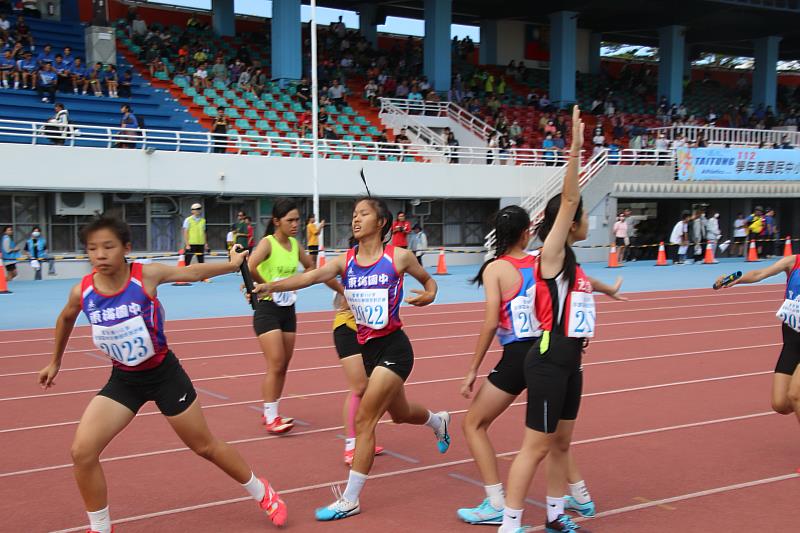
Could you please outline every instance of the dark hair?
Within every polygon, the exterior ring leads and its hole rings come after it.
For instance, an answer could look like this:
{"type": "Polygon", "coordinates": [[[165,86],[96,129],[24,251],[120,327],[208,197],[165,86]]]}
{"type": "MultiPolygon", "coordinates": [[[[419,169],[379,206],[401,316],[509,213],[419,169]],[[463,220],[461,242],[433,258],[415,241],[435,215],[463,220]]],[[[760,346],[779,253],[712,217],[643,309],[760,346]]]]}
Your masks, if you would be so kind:
{"type": "Polygon", "coordinates": [[[298,208],[294,199],[283,197],[275,198],[273,205],[272,216],[268,225],[266,233],[268,235],[274,234],[275,226],[274,220],[283,218],[290,212],[298,208]]]}
{"type": "Polygon", "coordinates": [[[37,225],[38,226],[33,226],[32,231],[31,229],[32,233],[34,231],[40,231],[41,233],[41,227],[37,225]]]}
{"type": "Polygon", "coordinates": [[[378,219],[384,219],[385,223],[381,230],[381,240],[385,241],[386,237],[389,233],[394,219],[392,213],[387,204],[383,199],[370,196],[363,196],[356,199],[353,205],[353,209],[362,202],[367,202],[376,211],[378,219]]]}
{"type": "Polygon", "coordinates": [[[472,283],[477,283],[479,286],[483,284],[483,274],[487,266],[498,258],[505,254],[512,245],[519,241],[523,233],[529,230],[531,221],[528,213],[522,207],[515,205],[510,205],[498,211],[494,216],[491,224],[495,231],[495,244],[494,248],[495,252],[493,257],[484,262],[476,276],[469,281],[472,283]]]}
{"type": "MultiPolygon", "coordinates": [[[[542,220],[536,227],[536,233],[539,239],[544,242],[552,229],[557,217],[560,207],[562,194],[560,193],[549,200],[544,210],[544,216],[542,220]]],[[[565,256],[562,271],[566,276],[568,287],[572,287],[575,281],[576,274],[577,260],[574,252],[569,244],[565,242],[565,256]]],[[[573,222],[578,222],[581,218],[583,214],[583,203],[581,196],[575,214],[573,218],[573,222]]]]}
{"type": "Polygon", "coordinates": [[[11,225],[8,225],[4,226],[2,231],[4,235],[4,233],[9,229],[12,229],[13,231],[13,226],[11,225]]]}
{"type": "Polygon", "coordinates": [[[80,229],[80,241],[83,246],[86,246],[89,237],[96,232],[103,229],[108,229],[125,245],[130,244],[132,240],[130,227],[126,222],[117,217],[109,216],[104,214],[96,218],[80,229]]]}

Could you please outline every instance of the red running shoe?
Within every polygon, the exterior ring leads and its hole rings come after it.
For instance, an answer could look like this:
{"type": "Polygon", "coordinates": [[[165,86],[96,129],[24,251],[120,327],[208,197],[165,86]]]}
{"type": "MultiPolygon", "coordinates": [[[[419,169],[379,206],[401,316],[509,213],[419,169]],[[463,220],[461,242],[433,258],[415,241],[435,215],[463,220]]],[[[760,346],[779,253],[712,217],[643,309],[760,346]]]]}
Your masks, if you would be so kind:
{"type": "Polygon", "coordinates": [[[265,479],[258,478],[264,485],[266,491],[263,499],[259,503],[259,507],[266,512],[268,516],[275,526],[281,527],[286,524],[288,515],[286,504],[281,500],[279,496],[265,479]]]}
{"type": "MultiPolygon", "coordinates": [[[[346,465],[351,466],[353,462],[354,456],[354,448],[353,450],[345,451],[344,454],[344,461],[346,465]]],[[[375,456],[381,455],[384,451],[384,447],[380,446],[375,446],[375,456]]]]}
{"type": "Polygon", "coordinates": [[[270,433],[277,434],[281,434],[286,433],[291,430],[294,426],[292,418],[283,419],[279,416],[274,419],[272,423],[266,423],[265,417],[262,417],[266,430],[270,433]]]}

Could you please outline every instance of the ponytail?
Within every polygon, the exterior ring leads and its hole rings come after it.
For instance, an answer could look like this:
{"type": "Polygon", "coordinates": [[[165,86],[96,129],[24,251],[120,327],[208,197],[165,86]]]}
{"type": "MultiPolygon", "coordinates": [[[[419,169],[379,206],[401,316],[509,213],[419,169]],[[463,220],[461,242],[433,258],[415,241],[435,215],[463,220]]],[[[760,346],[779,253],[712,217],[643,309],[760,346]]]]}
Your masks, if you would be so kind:
{"type": "Polygon", "coordinates": [[[483,274],[488,265],[507,253],[510,248],[519,241],[523,233],[529,230],[530,226],[530,218],[527,212],[522,208],[515,205],[504,207],[494,215],[492,225],[495,231],[495,243],[493,251],[494,256],[484,262],[476,276],[469,281],[480,286],[483,284],[483,274]]]}

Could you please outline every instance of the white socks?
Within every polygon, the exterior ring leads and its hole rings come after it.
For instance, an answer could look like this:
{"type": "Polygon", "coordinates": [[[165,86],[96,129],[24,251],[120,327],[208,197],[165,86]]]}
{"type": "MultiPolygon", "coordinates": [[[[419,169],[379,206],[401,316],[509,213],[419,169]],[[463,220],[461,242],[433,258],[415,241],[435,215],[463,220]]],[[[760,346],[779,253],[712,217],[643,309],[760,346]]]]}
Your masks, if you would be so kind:
{"type": "Polygon", "coordinates": [[[359,473],[351,469],[350,471],[347,485],[342,497],[346,500],[353,503],[358,502],[360,493],[367,479],[367,475],[359,473]]]}
{"type": "Polygon", "coordinates": [[[274,402],[264,402],[264,415],[266,419],[266,423],[269,424],[273,422],[278,415],[278,410],[279,400],[274,402]]]}
{"type": "Polygon", "coordinates": [[[557,519],[560,515],[564,514],[564,501],[563,497],[555,497],[547,496],[546,500],[547,506],[547,519],[549,523],[557,519]]]}
{"type": "Polygon", "coordinates": [[[505,506],[504,492],[502,482],[494,485],[486,485],[485,488],[486,494],[493,508],[497,510],[502,510],[505,506]]]}
{"type": "Polygon", "coordinates": [[[585,504],[591,502],[591,496],[585,483],[583,480],[577,481],[579,482],[569,484],[569,487],[571,495],[579,504],[585,504]]]}
{"type": "Polygon", "coordinates": [[[443,421],[439,415],[429,411],[429,417],[425,424],[426,426],[431,427],[434,431],[438,433],[441,429],[443,421]]]}
{"type": "Polygon", "coordinates": [[[90,523],[90,528],[92,532],[101,533],[111,533],[111,529],[112,527],[108,505],[105,508],[98,511],[88,512],[87,513],[90,523]]]}
{"type": "Polygon", "coordinates": [[[512,509],[508,507],[504,507],[503,520],[502,524],[497,533],[515,533],[521,526],[523,511],[522,509],[512,509]]]}
{"type": "Polygon", "coordinates": [[[256,502],[260,502],[263,500],[266,493],[266,488],[263,482],[259,479],[252,473],[250,480],[246,483],[242,485],[243,487],[256,502]]]}
{"type": "Polygon", "coordinates": [[[346,438],[345,441],[345,451],[351,451],[355,449],[356,441],[356,437],[351,437],[353,438],[346,438]]]}

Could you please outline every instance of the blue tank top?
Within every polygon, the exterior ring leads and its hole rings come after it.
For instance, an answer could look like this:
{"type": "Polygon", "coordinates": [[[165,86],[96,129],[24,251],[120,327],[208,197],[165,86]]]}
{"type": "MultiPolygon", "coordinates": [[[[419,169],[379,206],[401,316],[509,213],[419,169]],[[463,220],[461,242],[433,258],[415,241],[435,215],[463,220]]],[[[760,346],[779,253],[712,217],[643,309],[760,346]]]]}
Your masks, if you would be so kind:
{"type": "Polygon", "coordinates": [[[787,283],[785,293],[785,299],[790,300],[796,300],[800,299],[800,255],[795,255],[795,263],[792,270],[789,273],[787,277],[787,283]]]}
{"type": "Polygon", "coordinates": [[[81,281],[82,308],[92,327],[92,336],[95,346],[111,359],[114,366],[124,371],[135,371],[152,369],[161,364],[168,352],[168,347],[163,327],[164,321],[164,310],[157,298],[151,297],[144,288],[142,274],[142,263],[131,263],[129,281],[121,291],[109,295],[100,293],[93,285],[94,273],[87,274],[81,281]]]}
{"type": "Polygon", "coordinates": [[[520,274],[521,281],[519,289],[510,296],[503,295],[501,302],[499,322],[496,334],[501,345],[505,345],[515,342],[530,341],[542,334],[534,311],[535,286],[536,282],[535,269],[538,257],[530,255],[525,258],[519,260],[509,256],[502,256],[497,260],[505,260],[514,266],[520,274]]]}

